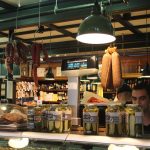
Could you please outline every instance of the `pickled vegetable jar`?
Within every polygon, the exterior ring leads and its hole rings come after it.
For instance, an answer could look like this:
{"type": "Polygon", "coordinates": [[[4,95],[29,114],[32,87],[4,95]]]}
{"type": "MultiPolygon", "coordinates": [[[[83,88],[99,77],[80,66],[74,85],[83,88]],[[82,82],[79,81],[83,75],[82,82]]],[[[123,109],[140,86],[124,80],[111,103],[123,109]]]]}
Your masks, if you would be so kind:
{"type": "Polygon", "coordinates": [[[42,108],[40,107],[36,107],[34,108],[35,112],[34,119],[35,131],[41,131],[42,129],[42,108]]]}
{"type": "Polygon", "coordinates": [[[68,105],[61,105],[62,113],[64,114],[62,114],[63,128],[63,132],[69,132],[71,128],[71,124],[72,110],[70,106],[68,105]]]}
{"type": "Polygon", "coordinates": [[[49,132],[53,132],[62,133],[63,129],[62,113],[62,108],[58,105],[55,104],[51,105],[49,110],[48,111],[47,117],[48,119],[48,130],[49,132]]]}
{"type": "Polygon", "coordinates": [[[99,110],[97,106],[93,104],[88,104],[87,106],[86,104],[83,110],[83,124],[84,134],[90,135],[94,135],[98,134],[99,120],[98,122],[99,118],[98,120],[99,115],[98,114],[99,110]]]}
{"type": "Polygon", "coordinates": [[[125,119],[126,121],[126,125],[127,135],[130,137],[142,137],[143,133],[143,118],[142,120],[143,116],[142,109],[136,104],[128,104],[125,111],[126,111],[126,115],[125,119]]]}
{"type": "Polygon", "coordinates": [[[106,118],[106,135],[111,136],[120,136],[124,135],[124,123],[125,125],[124,120],[124,109],[122,105],[120,104],[109,104],[107,107],[106,112],[105,110],[106,118]]]}
{"type": "Polygon", "coordinates": [[[35,129],[34,122],[34,118],[35,112],[34,107],[28,107],[27,112],[27,128],[29,131],[33,131],[35,129]]]}

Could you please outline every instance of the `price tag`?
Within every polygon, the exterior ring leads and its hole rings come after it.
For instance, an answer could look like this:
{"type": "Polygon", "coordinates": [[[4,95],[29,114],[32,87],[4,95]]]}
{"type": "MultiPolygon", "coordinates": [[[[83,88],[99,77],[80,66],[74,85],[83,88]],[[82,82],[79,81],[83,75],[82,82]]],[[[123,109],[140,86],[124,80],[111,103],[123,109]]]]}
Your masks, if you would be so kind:
{"type": "Polygon", "coordinates": [[[37,100],[37,106],[42,105],[42,100],[37,100]]]}

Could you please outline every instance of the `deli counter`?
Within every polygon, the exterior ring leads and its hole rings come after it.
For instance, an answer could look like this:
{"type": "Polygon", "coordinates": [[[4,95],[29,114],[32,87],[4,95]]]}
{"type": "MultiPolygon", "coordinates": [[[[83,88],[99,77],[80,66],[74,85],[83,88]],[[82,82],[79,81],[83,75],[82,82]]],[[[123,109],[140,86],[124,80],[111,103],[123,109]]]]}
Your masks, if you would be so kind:
{"type": "Polygon", "coordinates": [[[138,139],[134,138],[120,137],[115,137],[101,136],[99,135],[95,136],[91,136],[75,134],[64,133],[60,134],[56,133],[49,133],[29,132],[2,132],[1,130],[0,135],[0,149],[5,150],[14,150],[18,149],[27,150],[35,150],[33,149],[40,150],[99,150],[107,150],[113,149],[116,145],[116,147],[119,146],[122,150],[126,148],[130,149],[131,150],[132,148],[135,149],[145,150],[150,149],[150,139],[144,138],[138,139]]]}

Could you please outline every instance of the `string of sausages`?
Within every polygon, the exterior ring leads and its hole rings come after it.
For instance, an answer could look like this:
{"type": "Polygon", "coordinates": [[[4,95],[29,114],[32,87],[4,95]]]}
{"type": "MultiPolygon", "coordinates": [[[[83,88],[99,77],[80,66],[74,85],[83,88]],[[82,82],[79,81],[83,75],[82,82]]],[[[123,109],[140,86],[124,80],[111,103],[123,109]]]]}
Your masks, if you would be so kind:
{"type": "Polygon", "coordinates": [[[102,58],[102,62],[101,79],[102,86],[105,90],[108,89],[117,88],[121,85],[122,77],[121,65],[120,56],[118,52],[117,51],[117,47],[108,47],[105,51],[105,53],[102,58]]]}
{"type": "Polygon", "coordinates": [[[44,54],[43,60],[46,61],[48,60],[48,54],[47,50],[43,48],[43,45],[38,43],[34,43],[32,46],[31,52],[32,58],[32,62],[33,66],[32,73],[36,88],[37,86],[38,88],[38,80],[37,73],[37,69],[40,65],[40,54],[42,50],[43,52],[43,56],[44,54]]]}
{"type": "Polygon", "coordinates": [[[36,43],[33,44],[31,49],[22,42],[20,41],[15,41],[11,42],[8,42],[5,49],[5,65],[8,72],[8,73],[12,74],[13,72],[12,68],[11,67],[10,68],[11,64],[15,63],[16,65],[20,65],[20,63],[26,63],[28,59],[27,58],[28,54],[29,56],[29,52],[31,53],[32,57],[32,65],[33,63],[32,72],[33,78],[36,86],[38,86],[37,69],[40,65],[40,52],[43,51],[43,60],[46,61],[48,60],[48,53],[46,49],[44,49],[42,44],[36,43]]]}

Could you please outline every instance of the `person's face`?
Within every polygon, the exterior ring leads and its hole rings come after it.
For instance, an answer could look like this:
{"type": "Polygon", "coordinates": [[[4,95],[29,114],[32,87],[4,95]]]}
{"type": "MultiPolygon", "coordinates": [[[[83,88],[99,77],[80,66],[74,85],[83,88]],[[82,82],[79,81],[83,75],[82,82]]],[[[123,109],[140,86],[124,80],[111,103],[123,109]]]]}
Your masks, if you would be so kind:
{"type": "Polygon", "coordinates": [[[140,90],[133,90],[132,93],[132,103],[135,104],[139,104],[137,105],[141,106],[141,107],[145,113],[146,112],[148,111],[150,107],[149,108],[150,104],[150,99],[148,94],[146,90],[142,89],[138,89],[140,90]]]}

